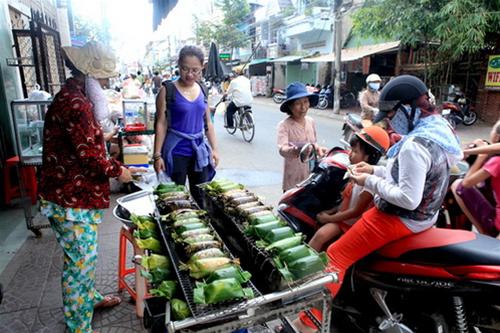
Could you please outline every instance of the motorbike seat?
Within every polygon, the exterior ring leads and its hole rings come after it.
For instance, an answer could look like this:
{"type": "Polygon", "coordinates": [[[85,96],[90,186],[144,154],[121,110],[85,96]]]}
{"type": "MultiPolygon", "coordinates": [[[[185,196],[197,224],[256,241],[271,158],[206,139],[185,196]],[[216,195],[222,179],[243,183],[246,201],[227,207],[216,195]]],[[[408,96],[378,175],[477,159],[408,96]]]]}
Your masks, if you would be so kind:
{"type": "Polygon", "coordinates": [[[402,260],[409,263],[417,263],[422,264],[455,266],[476,265],[500,265],[500,240],[494,238],[464,230],[457,230],[432,228],[416,235],[409,236],[389,244],[378,251],[378,254],[386,258],[402,260]]]}
{"type": "Polygon", "coordinates": [[[350,123],[358,128],[363,128],[362,120],[360,116],[356,114],[350,113],[347,114],[347,119],[350,123]]]}

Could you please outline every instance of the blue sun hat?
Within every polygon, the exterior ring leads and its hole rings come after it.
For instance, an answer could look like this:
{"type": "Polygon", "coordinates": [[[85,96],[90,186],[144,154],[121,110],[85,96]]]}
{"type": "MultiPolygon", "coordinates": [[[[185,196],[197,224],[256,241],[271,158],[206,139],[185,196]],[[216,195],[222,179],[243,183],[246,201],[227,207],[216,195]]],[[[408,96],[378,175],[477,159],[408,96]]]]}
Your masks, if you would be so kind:
{"type": "Polygon", "coordinates": [[[303,83],[299,82],[293,82],[287,86],[286,91],[286,100],[281,104],[280,109],[281,112],[288,113],[289,111],[289,104],[295,100],[305,97],[309,97],[310,106],[313,107],[317,105],[319,98],[317,94],[308,92],[306,87],[303,83]]]}

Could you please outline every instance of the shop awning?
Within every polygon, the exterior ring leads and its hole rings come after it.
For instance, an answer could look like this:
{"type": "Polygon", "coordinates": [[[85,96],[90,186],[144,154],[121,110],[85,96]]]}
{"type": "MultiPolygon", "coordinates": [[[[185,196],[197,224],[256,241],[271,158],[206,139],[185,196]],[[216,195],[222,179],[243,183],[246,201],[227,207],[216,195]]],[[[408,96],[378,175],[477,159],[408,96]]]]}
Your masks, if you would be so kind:
{"type": "Polygon", "coordinates": [[[280,62],[285,63],[289,62],[293,62],[298,61],[304,57],[301,56],[283,56],[285,57],[276,58],[270,61],[271,62],[275,63],[280,62]]]}
{"type": "Polygon", "coordinates": [[[273,59],[269,58],[262,58],[258,59],[255,59],[248,64],[249,66],[265,63],[269,62],[273,59]]]}
{"type": "MultiPolygon", "coordinates": [[[[341,60],[343,62],[348,62],[360,59],[366,56],[374,54],[378,54],[392,52],[397,50],[400,44],[400,41],[396,41],[394,42],[390,42],[370,45],[353,48],[348,48],[342,49],[341,60]]],[[[335,53],[331,53],[329,54],[323,55],[316,57],[309,58],[305,58],[300,61],[305,62],[335,62],[335,53]]]]}

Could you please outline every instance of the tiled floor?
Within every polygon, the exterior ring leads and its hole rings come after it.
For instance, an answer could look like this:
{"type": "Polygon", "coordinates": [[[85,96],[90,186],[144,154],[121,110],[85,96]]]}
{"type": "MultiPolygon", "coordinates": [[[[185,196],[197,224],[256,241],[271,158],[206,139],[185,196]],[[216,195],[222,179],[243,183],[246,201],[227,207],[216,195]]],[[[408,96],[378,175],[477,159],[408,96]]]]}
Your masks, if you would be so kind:
{"type": "MultiPolygon", "coordinates": [[[[26,241],[13,257],[0,275],[0,280],[3,284],[5,293],[3,302],[0,306],[0,333],[16,333],[41,332],[52,333],[65,332],[63,318],[60,280],[63,257],[60,249],[51,230],[44,229],[42,238],[36,239],[30,233],[26,241]]],[[[116,293],[117,288],[118,237],[121,224],[112,217],[111,210],[108,210],[104,220],[100,227],[99,242],[99,257],[97,271],[97,287],[103,294],[116,293]]],[[[128,295],[124,292],[122,304],[112,309],[95,312],[93,324],[94,329],[101,333],[116,332],[145,332],[141,319],[136,318],[135,307],[131,302],[128,295]]],[[[10,219],[15,217],[19,218],[17,211],[11,211],[0,217],[0,221],[5,221],[6,216],[10,219]]],[[[18,223],[16,227],[27,232],[22,218],[22,223],[18,223]]],[[[15,231],[21,233],[24,231],[15,231]]]]}

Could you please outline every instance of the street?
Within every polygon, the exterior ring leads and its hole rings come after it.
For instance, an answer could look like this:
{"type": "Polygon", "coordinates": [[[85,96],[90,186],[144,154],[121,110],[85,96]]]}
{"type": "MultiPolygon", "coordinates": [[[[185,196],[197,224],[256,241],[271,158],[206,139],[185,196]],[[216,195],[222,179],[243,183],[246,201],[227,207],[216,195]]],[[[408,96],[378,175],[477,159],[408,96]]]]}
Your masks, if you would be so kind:
{"type": "MultiPolygon", "coordinates": [[[[273,103],[271,99],[256,98],[252,106],[252,109],[256,125],[255,137],[250,144],[243,140],[240,130],[233,135],[228,134],[223,126],[224,122],[222,115],[215,114],[215,126],[221,163],[217,169],[217,178],[227,178],[238,182],[246,186],[270,205],[276,206],[282,193],[281,185],[282,181],[283,158],[279,155],[276,142],[277,138],[276,128],[279,122],[288,116],[279,111],[279,105],[273,103]]],[[[315,115],[310,112],[309,114],[315,119],[317,128],[318,142],[321,146],[332,147],[338,144],[341,137],[342,122],[322,116],[315,115]]]]}

